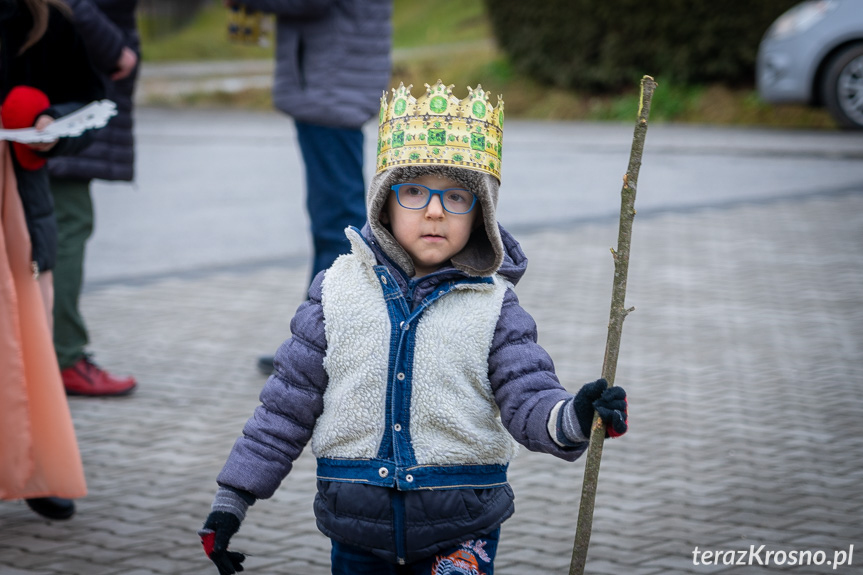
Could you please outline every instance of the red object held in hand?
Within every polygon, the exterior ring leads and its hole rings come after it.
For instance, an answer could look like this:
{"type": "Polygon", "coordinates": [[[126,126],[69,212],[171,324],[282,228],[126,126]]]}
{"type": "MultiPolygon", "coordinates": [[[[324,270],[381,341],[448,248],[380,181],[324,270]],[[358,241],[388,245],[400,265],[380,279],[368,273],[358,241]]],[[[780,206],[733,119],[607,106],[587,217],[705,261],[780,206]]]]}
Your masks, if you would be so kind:
{"type": "MultiPolygon", "coordinates": [[[[46,94],[40,90],[29,86],[16,86],[11,90],[0,108],[0,119],[5,129],[19,129],[33,127],[38,117],[50,107],[50,102],[46,94]]],[[[18,142],[11,142],[18,163],[26,170],[36,170],[44,166],[47,160],[37,154],[26,144],[18,142]]]]}

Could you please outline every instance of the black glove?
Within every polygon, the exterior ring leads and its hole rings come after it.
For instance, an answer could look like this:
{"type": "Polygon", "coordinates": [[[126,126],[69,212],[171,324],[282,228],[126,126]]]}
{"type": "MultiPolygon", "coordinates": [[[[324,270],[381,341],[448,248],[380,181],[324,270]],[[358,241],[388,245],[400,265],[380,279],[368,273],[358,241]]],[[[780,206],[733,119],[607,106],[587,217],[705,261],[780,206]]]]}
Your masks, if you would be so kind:
{"type": "Polygon", "coordinates": [[[623,435],[628,430],[628,418],[626,394],[624,389],[620,387],[609,387],[606,379],[600,379],[591,383],[585,384],[576,395],[573,402],[573,407],[583,435],[589,439],[594,410],[598,413],[606,427],[606,437],[617,437],[623,435]]]}
{"type": "Polygon", "coordinates": [[[245,558],[244,554],[227,550],[228,544],[231,538],[238,530],[240,526],[240,519],[233,514],[223,511],[213,511],[207,518],[202,529],[198,533],[201,539],[206,555],[217,567],[220,575],[231,575],[244,570],[242,563],[245,558]]]}

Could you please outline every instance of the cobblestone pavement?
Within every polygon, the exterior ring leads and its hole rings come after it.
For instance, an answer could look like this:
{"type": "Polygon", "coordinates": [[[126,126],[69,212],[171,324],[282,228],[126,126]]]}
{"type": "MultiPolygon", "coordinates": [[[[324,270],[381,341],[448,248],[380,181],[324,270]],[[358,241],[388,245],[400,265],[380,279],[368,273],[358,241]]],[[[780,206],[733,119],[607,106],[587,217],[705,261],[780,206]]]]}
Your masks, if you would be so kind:
{"type": "MultiPolygon", "coordinates": [[[[630,393],[630,434],[605,446],[587,571],[594,574],[765,573],[784,570],[777,565],[757,566],[768,550],[783,551],[774,558],[789,563],[793,552],[810,550],[823,564],[783,569],[795,573],[859,573],[863,558],[863,266],[863,190],[659,213],[636,219],[627,303],[638,308],[626,321],[617,380],[630,393]],[[754,567],[724,565],[729,551],[759,549],[754,567]],[[695,548],[723,552],[716,565],[693,565],[695,548]],[[851,566],[826,564],[854,545],[851,566]]],[[[140,389],[131,398],[70,400],[90,490],[70,522],[48,522],[31,513],[22,502],[0,502],[0,575],[86,574],[90,575],[215,574],[194,534],[209,510],[216,475],[265,381],[253,371],[255,356],[280,344],[306,281],[306,268],[262,267],[211,274],[102,285],[84,295],[98,361],[116,371],[137,375],[140,389]]],[[[541,340],[555,358],[561,379],[572,391],[600,373],[613,268],[607,248],[616,242],[616,223],[591,223],[568,230],[539,230],[520,235],[531,265],[517,292],[540,326],[541,340]]],[[[567,573],[584,466],[522,451],[510,470],[518,505],[515,516],[504,525],[496,573],[567,573]]],[[[273,499],[256,503],[232,545],[249,553],[249,573],[328,574],[329,541],[315,530],[312,512],[315,460],[306,453],[273,499]]]]}

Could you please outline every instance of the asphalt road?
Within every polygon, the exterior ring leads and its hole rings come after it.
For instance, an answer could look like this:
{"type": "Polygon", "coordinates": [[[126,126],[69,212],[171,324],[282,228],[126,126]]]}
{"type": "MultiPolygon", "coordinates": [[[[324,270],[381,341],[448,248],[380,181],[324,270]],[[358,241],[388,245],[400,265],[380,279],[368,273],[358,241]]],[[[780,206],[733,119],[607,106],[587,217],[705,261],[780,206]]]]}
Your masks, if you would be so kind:
{"type": "MultiPolygon", "coordinates": [[[[310,248],[304,204],[304,174],[291,120],[278,112],[265,113],[203,110],[175,110],[143,107],[137,113],[137,180],[132,184],[95,182],[94,188],[97,224],[87,257],[87,288],[115,282],[281,262],[296,264],[308,261],[310,248]]],[[[639,184],[638,209],[641,216],[693,208],[851,190],[863,190],[863,135],[833,132],[805,132],[666,125],[650,125],[639,184]]],[[[609,220],[617,215],[621,179],[627,165],[632,132],[632,125],[508,121],[506,131],[499,219],[507,228],[524,231],[564,227],[580,222],[609,220]]],[[[376,126],[367,125],[367,178],[373,168],[376,126]]]]}

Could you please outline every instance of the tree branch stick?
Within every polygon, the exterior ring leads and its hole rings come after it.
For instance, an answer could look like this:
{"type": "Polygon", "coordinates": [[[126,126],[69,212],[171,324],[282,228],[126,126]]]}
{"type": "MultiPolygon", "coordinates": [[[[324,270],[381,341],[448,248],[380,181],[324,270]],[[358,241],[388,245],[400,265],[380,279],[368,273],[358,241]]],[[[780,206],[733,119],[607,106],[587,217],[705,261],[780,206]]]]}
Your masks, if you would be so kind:
{"type": "MultiPolygon", "coordinates": [[[[608,381],[611,387],[614,383],[624,318],[635,308],[625,308],[625,298],[633,221],[636,212],[634,206],[638,176],[641,164],[652,97],[657,84],[651,76],[644,76],[641,82],[641,95],[628,168],[623,180],[617,250],[612,249],[615,269],[607,341],[602,372],[602,377],[608,381]]],[[[583,486],[569,575],[583,575],[591,533],[596,490],[606,426],[595,412],[586,459],[583,486]]]]}

